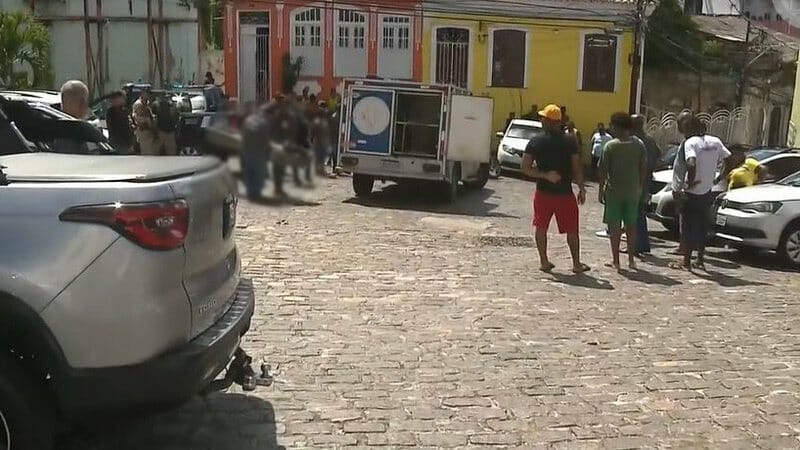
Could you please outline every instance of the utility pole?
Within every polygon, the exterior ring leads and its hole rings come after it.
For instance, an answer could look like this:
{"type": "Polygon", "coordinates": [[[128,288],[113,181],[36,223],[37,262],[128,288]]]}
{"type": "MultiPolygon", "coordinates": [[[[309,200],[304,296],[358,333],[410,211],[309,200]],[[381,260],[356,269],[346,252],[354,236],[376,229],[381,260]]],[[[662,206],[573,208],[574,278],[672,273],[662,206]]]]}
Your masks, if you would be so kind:
{"type": "Polygon", "coordinates": [[[737,91],[736,106],[741,107],[743,103],[744,92],[747,79],[747,71],[749,64],[749,43],[751,31],[751,21],[747,19],[747,24],[744,47],[744,54],[742,60],[742,65],[740,71],[738,90],[737,91]]]}
{"type": "Polygon", "coordinates": [[[646,0],[636,0],[634,40],[634,51],[630,60],[632,65],[631,82],[631,88],[629,106],[630,113],[640,113],[643,72],[645,28],[645,10],[646,0]]]}

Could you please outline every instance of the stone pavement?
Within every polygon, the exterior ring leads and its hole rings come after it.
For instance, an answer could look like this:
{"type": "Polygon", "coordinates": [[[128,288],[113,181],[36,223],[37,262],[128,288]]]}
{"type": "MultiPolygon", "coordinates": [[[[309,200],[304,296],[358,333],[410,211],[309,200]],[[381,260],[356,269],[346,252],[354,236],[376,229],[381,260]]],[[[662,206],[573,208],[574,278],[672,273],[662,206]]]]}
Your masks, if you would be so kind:
{"type": "Polygon", "coordinates": [[[600,227],[601,210],[592,191],[582,212],[585,261],[594,268],[588,276],[571,276],[567,249],[560,236],[551,237],[553,260],[558,266],[553,276],[539,272],[528,232],[531,184],[507,177],[490,183],[485,190],[467,194],[453,207],[419,199],[430,195],[391,187],[364,202],[352,199],[349,179],[324,180],[308,206],[278,209],[242,203],[238,235],[245,271],[257,288],[257,316],[245,344],[246,350],[276,366],[276,384],[247,395],[229,393],[196,400],[178,411],[109,426],[104,433],[84,437],[78,449],[204,449],[335,448],[348,446],[398,448],[799,448],[800,436],[800,277],[764,255],[742,263],[736,254],[722,249],[712,251],[708,274],[693,275],[665,268],[672,242],[658,239],[654,256],[641,265],[642,272],[618,274],[601,266],[608,260],[607,242],[593,235],[600,227]]]}

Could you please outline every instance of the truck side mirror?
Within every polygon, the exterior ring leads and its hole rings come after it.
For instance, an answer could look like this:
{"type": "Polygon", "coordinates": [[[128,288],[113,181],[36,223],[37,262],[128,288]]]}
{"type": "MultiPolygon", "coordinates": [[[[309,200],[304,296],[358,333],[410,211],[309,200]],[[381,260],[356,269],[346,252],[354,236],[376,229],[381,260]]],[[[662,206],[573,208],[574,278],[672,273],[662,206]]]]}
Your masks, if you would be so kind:
{"type": "Polygon", "coordinates": [[[505,134],[503,131],[497,131],[495,135],[497,136],[495,137],[503,138],[505,134]]]}

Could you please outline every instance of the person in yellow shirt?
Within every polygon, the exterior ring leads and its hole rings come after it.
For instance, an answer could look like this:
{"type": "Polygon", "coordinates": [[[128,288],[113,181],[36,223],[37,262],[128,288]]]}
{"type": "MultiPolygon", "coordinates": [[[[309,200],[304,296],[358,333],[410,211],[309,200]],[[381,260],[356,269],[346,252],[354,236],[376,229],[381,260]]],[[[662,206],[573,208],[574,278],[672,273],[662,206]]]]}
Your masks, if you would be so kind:
{"type": "Polygon", "coordinates": [[[766,168],[761,165],[758,160],[751,158],[747,158],[742,166],[730,172],[728,177],[729,181],[728,190],[744,187],[752,186],[761,182],[766,178],[767,172],[766,168]]]}

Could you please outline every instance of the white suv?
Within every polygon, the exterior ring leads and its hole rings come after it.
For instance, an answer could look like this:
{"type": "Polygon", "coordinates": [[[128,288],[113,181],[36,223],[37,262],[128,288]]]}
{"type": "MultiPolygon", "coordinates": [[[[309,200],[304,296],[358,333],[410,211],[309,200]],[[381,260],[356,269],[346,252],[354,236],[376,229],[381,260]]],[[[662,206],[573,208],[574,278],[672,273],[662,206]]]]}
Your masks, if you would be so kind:
{"type": "Polygon", "coordinates": [[[773,184],[762,185],[732,190],[723,196],[716,218],[716,236],[721,239],[737,247],[764,249],[776,251],[793,266],[800,267],[800,172],[773,184]]]}

